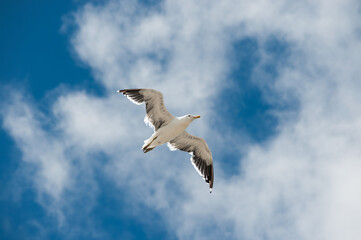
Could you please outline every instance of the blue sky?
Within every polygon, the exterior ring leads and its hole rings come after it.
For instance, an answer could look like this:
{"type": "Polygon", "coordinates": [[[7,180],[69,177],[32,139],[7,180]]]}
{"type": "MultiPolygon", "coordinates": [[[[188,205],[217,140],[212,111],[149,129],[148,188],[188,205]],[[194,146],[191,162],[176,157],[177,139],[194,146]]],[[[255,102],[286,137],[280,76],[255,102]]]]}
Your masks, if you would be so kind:
{"type": "Polygon", "coordinates": [[[14,1],[0,3],[0,60],[1,118],[0,143],[1,148],[0,171],[0,239],[359,239],[361,231],[357,223],[361,221],[360,160],[361,127],[360,98],[360,15],[357,1],[320,1],[297,3],[285,0],[275,4],[264,1],[131,1],[68,1],[51,2],[47,1],[14,1]],[[214,192],[210,195],[206,185],[190,163],[188,154],[179,151],[171,152],[164,145],[145,155],[140,150],[144,140],[152,134],[152,130],[143,124],[144,106],[134,105],[114,90],[133,87],[158,89],[163,92],[167,108],[175,115],[200,114],[203,118],[189,126],[189,133],[205,138],[213,153],[215,172],[214,192]]]}

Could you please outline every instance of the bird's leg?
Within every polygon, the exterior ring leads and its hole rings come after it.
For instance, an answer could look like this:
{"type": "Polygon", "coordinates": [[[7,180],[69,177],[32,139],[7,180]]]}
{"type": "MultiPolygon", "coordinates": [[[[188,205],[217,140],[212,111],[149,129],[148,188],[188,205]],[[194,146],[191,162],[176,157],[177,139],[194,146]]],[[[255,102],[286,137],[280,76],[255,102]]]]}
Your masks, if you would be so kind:
{"type": "Polygon", "coordinates": [[[142,152],[146,153],[154,149],[155,148],[147,148],[142,150],[144,151],[142,152]]]}

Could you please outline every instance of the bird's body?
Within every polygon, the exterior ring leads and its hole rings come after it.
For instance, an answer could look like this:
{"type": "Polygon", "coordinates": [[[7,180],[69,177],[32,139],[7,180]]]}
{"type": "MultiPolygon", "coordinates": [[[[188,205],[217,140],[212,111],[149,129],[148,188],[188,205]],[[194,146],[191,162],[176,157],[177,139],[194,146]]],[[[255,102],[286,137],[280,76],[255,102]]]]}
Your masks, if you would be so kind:
{"type": "Polygon", "coordinates": [[[153,149],[157,146],[161,145],[168,142],[172,140],[181,134],[188,126],[191,123],[192,119],[186,116],[182,116],[184,117],[175,118],[168,124],[163,127],[160,128],[156,131],[154,133],[149,139],[145,140],[145,144],[143,146],[143,150],[152,149],[153,149]]]}
{"type": "Polygon", "coordinates": [[[213,185],[214,179],[213,162],[212,155],[204,139],[190,135],[185,130],[192,121],[200,117],[201,116],[187,115],[180,117],[175,117],[167,111],[164,105],[162,93],[152,89],[127,89],[116,91],[122,93],[128,97],[133,102],[137,104],[146,103],[146,113],[145,122],[154,127],[154,132],[152,136],[145,141],[142,150],[146,153],[152,150],[156,147],[165,143],[168,143],[168,147],[172,150],[180,150],[188,152],[192,155],[191,160],[196,169],[209,185],[211,192],[213,185]]]}

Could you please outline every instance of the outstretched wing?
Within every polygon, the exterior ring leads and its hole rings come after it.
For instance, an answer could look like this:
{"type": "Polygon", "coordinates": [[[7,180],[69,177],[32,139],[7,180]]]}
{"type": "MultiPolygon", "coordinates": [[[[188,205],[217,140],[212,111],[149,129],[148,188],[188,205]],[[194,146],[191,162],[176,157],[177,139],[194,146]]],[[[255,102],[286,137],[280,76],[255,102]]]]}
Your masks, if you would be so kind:
{"type": "Polygon", "coordinates": [[[145,102],[146,106],[146,116],[144,120],[146,124],[147,123],[151,124],[154,128],[155,131],[164,126],[174,119],[174,116],[168,112],[164,104],[163,97],[162,93],[158,91],[151,89],[125,89],[116,91],[122,93],[126,96],[134,103],[139,105],[145,102]]]}
{"type": "Polygon", "coordinates": [[[177,149],[183,151],[190,153],[192,155],[191,162],[198,172],[204,179],[209,184],[210,192],[212,192],[213,185],[214,181],[214,177],[213,162],[212,155],[205,140],[201,138],[191,135],[184,130],[179,136],[169,142],[168,146],[172,151],[177,149]]]}

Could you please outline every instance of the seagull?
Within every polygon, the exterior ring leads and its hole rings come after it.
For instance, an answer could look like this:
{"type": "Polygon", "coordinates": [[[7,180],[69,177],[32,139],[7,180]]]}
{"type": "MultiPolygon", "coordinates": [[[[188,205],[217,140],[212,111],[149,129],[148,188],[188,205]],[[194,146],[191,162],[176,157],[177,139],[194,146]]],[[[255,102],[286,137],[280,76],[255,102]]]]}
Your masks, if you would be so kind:
{"type": "Polygon", "coordinates": [[[142,149],[145,154],[158,146],[166,143],[171,151],[178,150],[184,151],[191,154],[191,162],[197,171],[209,185],[210,191],[211,193],[213,188],[214,178],[213,161],[212,154],[208,147],[206,141],[202,138],[194,136],[184,131],[193,120],[200,118],[200,115],[192,115],[190,114],[179,117],[175,117],[170,113],[167,110],[164,104],[162,92],[152,89],[123,89],[116,92],[122,93],[131,101],[136,104],[139,105],[145,102],[146,110],[145,123],[153,127],[154,131],[153,135],[149,138],[145,140],[142,149]]]}

